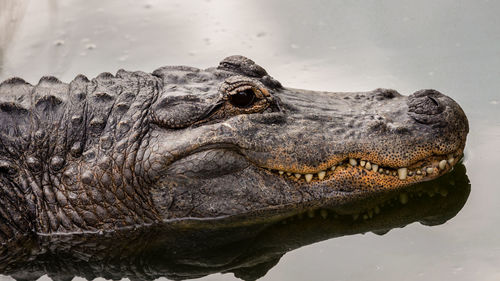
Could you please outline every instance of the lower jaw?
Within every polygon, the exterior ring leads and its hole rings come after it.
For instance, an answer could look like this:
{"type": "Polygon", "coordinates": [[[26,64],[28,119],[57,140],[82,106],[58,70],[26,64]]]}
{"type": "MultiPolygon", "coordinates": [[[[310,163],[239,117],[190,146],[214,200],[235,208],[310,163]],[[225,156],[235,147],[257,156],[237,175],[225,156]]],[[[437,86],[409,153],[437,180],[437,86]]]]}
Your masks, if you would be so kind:
{"type": "MultiPolygon", "coordinates": [[[[464,166],[457,160],[457,167],[447,174],[453,167],[441,171],[440,174],[446,174],[435,181],[407,186],[411,184],[380,188],[374,187],[366,192],[338,192],[331,191],[328,198],[304,200],[299,203],[287,203],[269,207],[242,214],[230,214],[207,218],[173,218],[164,222],[172,222],[176,221],[183,222],[195,221],[199,223],[204,222],[211,225],[216,221],[221,221],[224,226],[247,225],[276,222],[289,218],[311,218],[316,217],[327,218],[337,218],[358,221],[368,220],[378,217],[380,213],[385,213],[389,210],[417,202],[425,202],[433,198],[446,198],[448,193],[453,194],[457,189],[461,190],[469,187],[464,166]]],[[[310,190],[326,190],[330,187],[325,184],[315,186],[310,185],[303,188],[310,188],[304,194],[314,193],[310,190]]],[[[299,194],[301,189],[299,185],[296,190],[299,194]]],[[[423,181],[431,180],[435,178],[427,178],[423,181]]],[[[432,206],[437,204],[428,204],[432,206]]],[[[395,178],[390,176],[386,177],[395,178]]]]}

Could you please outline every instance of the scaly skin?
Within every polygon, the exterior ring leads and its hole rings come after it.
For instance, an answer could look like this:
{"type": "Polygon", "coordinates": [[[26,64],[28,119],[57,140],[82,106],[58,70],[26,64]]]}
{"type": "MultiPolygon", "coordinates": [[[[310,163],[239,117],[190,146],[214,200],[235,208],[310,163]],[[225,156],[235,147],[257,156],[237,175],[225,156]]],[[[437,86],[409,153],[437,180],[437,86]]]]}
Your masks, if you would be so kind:
{"type": "Polygon", "coordinates": [[[109,230],[132,226],[156,224],[174,219],[223,217],[240,215],[250,217],[282,215],[310,208],[336,208],[381,192],[398,189],[414,183],[430,180],[448,172],[462,155],[468,130],[467,118],[459,106],[450,98],[434,90],[423,90],[406,97],[393,90],[378,89],[370,92],[348,93],[328,93],[285,88],[251,60],[235,55],[223,60],[218,67],[204,70],[188,67],[163,67],[151,73],[120,71],[114,76],[107,72],[90,81],[81,75],[66,85],[53,77],[43,77],[35,87],[18,78],[7,79],[0,86],[0,242],[31,232],[43,234],[109,230]]]}

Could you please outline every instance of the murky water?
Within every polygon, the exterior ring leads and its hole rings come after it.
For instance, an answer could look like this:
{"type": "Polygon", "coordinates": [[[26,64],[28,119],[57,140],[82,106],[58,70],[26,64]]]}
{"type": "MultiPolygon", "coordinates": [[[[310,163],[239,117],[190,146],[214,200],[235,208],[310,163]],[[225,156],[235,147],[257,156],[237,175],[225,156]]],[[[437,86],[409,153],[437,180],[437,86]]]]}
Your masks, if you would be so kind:
{"type": "MultiPolygon", "coordinates": [[[[363,91],[380,87],[393,88],[405,95],[422,88],[435,88],[455,99],[467,113],[471,129],[466,149],[464,162],[471,185],[471,192],[466,204],[456,217],[441,225],[430,227],[415,223],[380,236],[371,233],[341,237],[306,246],[287,253],[261,280],[500,280],[500,211],[500,190],[496,171],[500,148],[500,3],[495,1],[235,1],[74,1],[40,0],[34,1],[0,0],[0,80],[18,75],[35,84],[42,75],[54,75],[67,82],[80,73],[93,77],[104,71],[114,72],[119,69],[151,71],[160,66],[180,64],[202,67],[216,66],[223,57],[234,54],[241,54],[252,58],[286,86],[319,90],[346,91],[363,91]]],[[[235,280],[233,274],[212,274],[201,280],[235,280]]],[[[1,276],[0,280],[11,280],[1,276]]]]}

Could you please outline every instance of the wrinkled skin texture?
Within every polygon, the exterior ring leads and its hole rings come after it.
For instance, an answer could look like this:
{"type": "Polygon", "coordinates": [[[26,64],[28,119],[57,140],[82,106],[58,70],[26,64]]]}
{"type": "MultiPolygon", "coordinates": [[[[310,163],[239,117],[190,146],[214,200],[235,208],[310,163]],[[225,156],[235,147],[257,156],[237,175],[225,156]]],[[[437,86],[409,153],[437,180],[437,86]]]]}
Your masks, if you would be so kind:
{"type": "Polygon", "coordinates": [[[151,73],[118,71],[116,75],[105,73],[90,81],[81,74],[67,85],[52,77],[43,77],[35,87],[18,78],[9,79],[0,84],[0,241],[10,239],[22,233],[32,232],[45,234],[106,230],[159,223],[174,219],[243,216],[279,215],[311,208],[339,206],[378,193],[433,179],[449,171],[462,155],[468,130],[468,122],[461,108],[450,98],[434,90],[423,90],[406,97],[393,90],[378,89],[370,92],[348,93],[314,92],[283,87],[261,67],[245,57],[233,56],[223,60],[218,67],[204,70],[190,67],[163,67],[151,73]],[[384,169],[368,169],[361,160],[384,169]],[[349,159],[357,164],[348,164],[349,159]]]}

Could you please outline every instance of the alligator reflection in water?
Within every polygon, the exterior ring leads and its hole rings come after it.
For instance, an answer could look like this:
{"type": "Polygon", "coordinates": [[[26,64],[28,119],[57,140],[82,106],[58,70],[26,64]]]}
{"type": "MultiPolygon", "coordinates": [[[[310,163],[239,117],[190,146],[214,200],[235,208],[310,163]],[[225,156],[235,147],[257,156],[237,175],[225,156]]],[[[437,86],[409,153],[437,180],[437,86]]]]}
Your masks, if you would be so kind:
{"type": "Polygon", "coordinates": [[[241,279],[252,280],[265,275],[287,251],[327,239],[371,231],[381,235],[393,228],[401,227],[417,221],[425,225],[439,225],[454,217],[466,202],[470,191],[470,184],[463,164],[457,164],[454,171],[434,181],[412,186],[401,192],[387,192],[363,201],[331,210],[310,210],[278,220],[253,222],[240,218],[194,221],[178,220],[159,226],[108,233],[49,236],[20,240],[0,250],[0,273],[9,275],[19,280],[34,280],[46,274],[55,280],[70,280],[75,276],[81,276],[91,280],[97,277],[116,279],[124,278],[150,280],[163,276],[172,279],[182,279],[195,278],[218,272],[226,273],[231,272],[241,279]]]}

